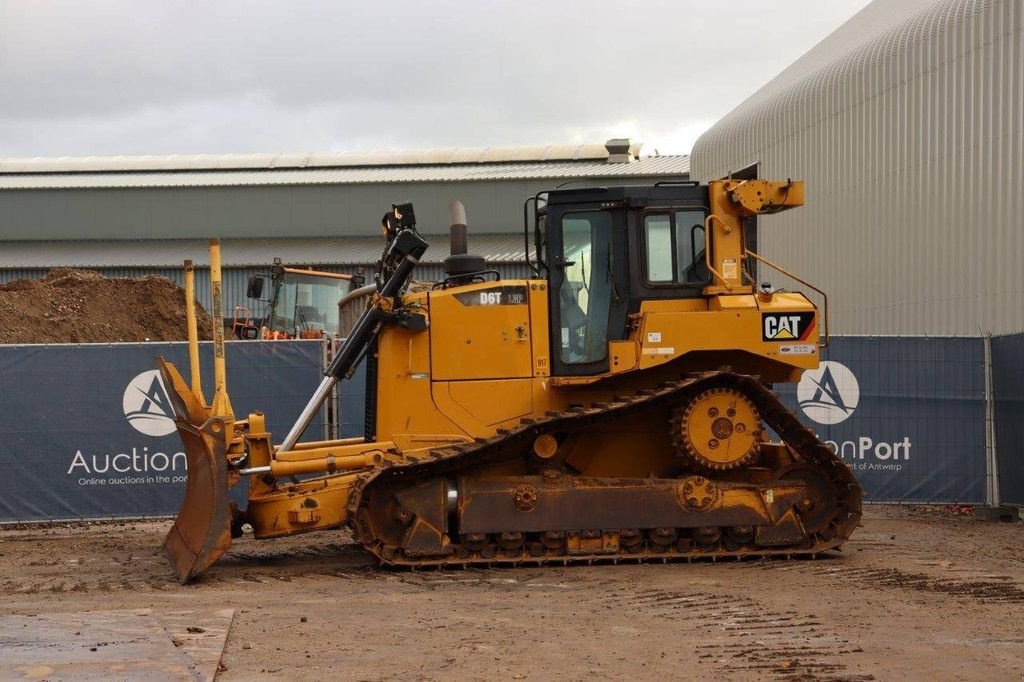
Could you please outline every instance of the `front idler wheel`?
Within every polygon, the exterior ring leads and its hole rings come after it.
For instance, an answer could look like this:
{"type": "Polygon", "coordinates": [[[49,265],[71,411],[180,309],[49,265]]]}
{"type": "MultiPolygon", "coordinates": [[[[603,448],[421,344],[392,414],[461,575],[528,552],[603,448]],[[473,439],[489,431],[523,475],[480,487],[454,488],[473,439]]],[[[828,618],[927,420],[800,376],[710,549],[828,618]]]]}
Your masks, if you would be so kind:
{"type": "Polygon", "coordinates": [[[830,523],[837,513],[837,495],[831,483],[819,470],[805,465],[796,465],[785,470],[779,477],[782,482],[798,481],[804,484],[805,489],[796,506],[798,515],[808,535],[819,534],[828,534],[830,523]]]}

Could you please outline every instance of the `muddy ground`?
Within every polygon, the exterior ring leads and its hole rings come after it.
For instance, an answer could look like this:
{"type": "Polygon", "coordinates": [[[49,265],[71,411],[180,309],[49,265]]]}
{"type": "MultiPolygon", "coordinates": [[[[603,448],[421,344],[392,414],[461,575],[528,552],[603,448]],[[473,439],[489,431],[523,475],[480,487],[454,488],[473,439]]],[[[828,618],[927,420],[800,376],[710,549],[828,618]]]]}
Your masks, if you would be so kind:
{"type": "Polygon", "coordinates": [[[219,679],[636,679],[677,678],[837,680],[939,679],[1024,680],[1024,524],[988,524],[940,510],[872,506],[855,538],[837,558],[813,560],[407,572],[377,569],[342,533],[260,542],[244,537],[219,565],[190,586],[176,585],[158,549],[168,522],[100,524],[0,530],[0,614],[20,614],[138,608],[177,610],[184,608],[236,609],[219,679]]]}

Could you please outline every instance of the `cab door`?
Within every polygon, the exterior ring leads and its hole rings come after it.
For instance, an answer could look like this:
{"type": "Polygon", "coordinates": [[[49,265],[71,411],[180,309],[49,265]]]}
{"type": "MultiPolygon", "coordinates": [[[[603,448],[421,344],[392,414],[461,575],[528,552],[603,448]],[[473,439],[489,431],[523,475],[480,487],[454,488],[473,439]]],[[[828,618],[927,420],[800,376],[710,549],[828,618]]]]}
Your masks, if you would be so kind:
{"type": "Polygon", "coordinates": [[[553,374],[557,376],[591,375],[607,372],[609,368],[608,341],[624,337],[627,305],[624,209],[566,207],[552,210],[549,214],[548,258],[549,268],[549,301],[551,313],[551,349],[553,374]]]}

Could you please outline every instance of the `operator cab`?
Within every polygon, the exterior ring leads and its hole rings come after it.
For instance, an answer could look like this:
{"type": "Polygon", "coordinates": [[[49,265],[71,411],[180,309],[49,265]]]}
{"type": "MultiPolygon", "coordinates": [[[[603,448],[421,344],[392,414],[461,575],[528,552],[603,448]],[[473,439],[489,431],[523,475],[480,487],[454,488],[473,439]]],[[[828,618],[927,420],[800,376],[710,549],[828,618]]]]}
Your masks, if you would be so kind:
{"type": "Polygon", "coordinates": [[[530,252],[530,264],[539,276],[548,278],[553,375],[559,376],[590,375],[609,371],[608,342],[627,338],[629,315],[639,311],[642,300],[700,298],[712,279],[704,258],[707,245],[704,222],[709,212],[708,187],[686,182],[641,186],[554,190],[529,199],[534,203],[533,247],[530,252]]]}
{"type": "Polygon", "coordinates": [[[247,293],[249,298],[263,304],[263,313],[260,324],[244,328],[239,338],[257,338],[280,339],[336,337],[340,332],[339,302],[357,283],[348,275],[287,267],[275,263],[269,275],[256,275],[250,278],[247,293]],[[266,292],[268,282],[270,286],[266,292]]]}

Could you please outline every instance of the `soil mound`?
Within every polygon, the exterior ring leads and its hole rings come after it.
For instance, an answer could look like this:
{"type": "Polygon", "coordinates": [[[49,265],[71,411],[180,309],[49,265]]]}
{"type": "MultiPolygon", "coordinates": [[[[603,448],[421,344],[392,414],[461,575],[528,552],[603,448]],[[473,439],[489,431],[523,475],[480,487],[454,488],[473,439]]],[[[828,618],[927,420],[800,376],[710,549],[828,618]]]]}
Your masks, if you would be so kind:
{"type": "MultiPolygon", "coordinates": [[[[169,279],[154,275],[138,278],[107,278],[94,271],[59,268],[51,270],[42,280],[16,280],[0,287],[0,344],[60,343],[94,343],[187,340],[184,290],[169,279]]],[[[197,320],[200,339],[211,339],[213,323],[206,311],[197,302],[197,320]]]]}

